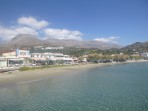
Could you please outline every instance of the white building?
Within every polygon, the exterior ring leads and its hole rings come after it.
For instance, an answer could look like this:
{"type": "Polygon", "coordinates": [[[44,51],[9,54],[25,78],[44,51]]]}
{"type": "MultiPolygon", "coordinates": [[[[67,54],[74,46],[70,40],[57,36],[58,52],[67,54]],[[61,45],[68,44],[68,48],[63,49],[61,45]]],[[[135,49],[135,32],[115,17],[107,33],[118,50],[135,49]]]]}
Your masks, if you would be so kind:
{"type": "Polygon", "coordinates": [[[16,51],[10,51],[2,53],[2,57],[7,57],[11,58],[12,57],[16,57],[16,51]]]}
{"type": "Polygon", "coordinates": [[[7,59],[7,61],[5,61],[5,62],[7,62],[7,65],[9,68],[10,66],[15,66],[15,65],[23,65],[23,64],[27,64],[28,62],[27,58],[30,58],[31,56],[28,50],[19,50],[19,49],[17,49],[13,51],[4,52],[4,53],[2,53],[2,57],[3,57],[3,59],[1,59],[1,66],[2,66],[2,64],[4,64],[4,62],[2,63],[2,60],[4,61],[4,60],[7,59]],[[6,58],[4,59],[4,58],[6,58]]]}
{"type": "Polygon", "coordinates": [[[1,57],[0,58],[0,68],[7,67],[7,58],[1,57]]]}
{"type": "Polygon", "coordinates": [[[38,63],[49,64],[73,64],[76,59],[71,58],[69,55],[65,55],[61,53],[32,53],[31,55],[31,59],[34,60],[34,63],[38,63]]]}
{"type": "Polygon", "coordinates": [[[31,57],[30,52],[27,50],[23,50],[17,49],[13,51],[10,51],[2,53],[2,57],[7,57],[12,58],[10,57],[15,58],[13,57],[24,58],[31,57]]]}
{"type": "Polygon", "coordinates": [[[65,48],[61,46],[57,47],[49,47],[41,46],[37,46],[33,48],[37,49],[48,50],[60,50],[65,48]]]}
{"type": "Polygon", "coordinates": [[[145,58],[148,58],[148,53],[147,52],[143,52],[142,54],[141,52],[141,56],[145,58]]]}
{"type": "Polygon", "coordinates": [[[16,56],[20,58],[30,58],[31,56],[29,51],[28,50],[24,50],[16,49],[16,56]]]}
{"type": "Polygon", "coordinates": [[[4,57],[0,59],[0,67],[6,66],[11,67],[9,66],[14,66],[29,65],[30,63],[37,64],[46,65],[61,64],[73,64],[77,62],[78,60],[77,58],[73,58],[68,55],[65,55],[61,53],[35,53],[29,54],[31,53],[27,50],[21,50],[17,49],[16,51],[13,51],[2,53],[2,57],[4,57]]]}

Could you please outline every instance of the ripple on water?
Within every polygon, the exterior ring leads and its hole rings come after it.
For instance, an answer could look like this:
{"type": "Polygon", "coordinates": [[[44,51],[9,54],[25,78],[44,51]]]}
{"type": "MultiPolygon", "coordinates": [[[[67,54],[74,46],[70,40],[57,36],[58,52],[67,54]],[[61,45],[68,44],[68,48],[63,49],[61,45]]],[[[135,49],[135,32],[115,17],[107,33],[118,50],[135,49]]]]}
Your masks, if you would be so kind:
{"type": "Polygon", "coordinates": [[[12,87],[6,87],[0,89],[0,110],[3,111],[148,111],[148,89],[147,85],[148,75],[148,69],[147,71],[148,64],[144,63],[138,64],[130,64],[106,67],[98,68],[93,69],[84,71],[79,74],[56,76],[51,78],[40,80],[29,81],[23,82],[12,87]]]}

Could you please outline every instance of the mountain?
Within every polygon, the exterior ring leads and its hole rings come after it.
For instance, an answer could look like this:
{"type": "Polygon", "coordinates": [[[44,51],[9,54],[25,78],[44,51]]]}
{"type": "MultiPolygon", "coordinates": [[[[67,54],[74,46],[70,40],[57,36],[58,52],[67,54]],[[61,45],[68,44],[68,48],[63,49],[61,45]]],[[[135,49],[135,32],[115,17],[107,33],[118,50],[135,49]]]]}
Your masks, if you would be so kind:
{"type": "Polygon", "coordinates": [[[66,39],[65,41],[65,39],[61,40],[57,39],[53,39],[41,40],[39,39],[35,36],[28,34],[20,34],[16,36],[6,43],[2,45],[0,45],[0,50],[19,48],[28,48],[36,46],[60,46],[67,47],[84,48],[93,48],[104,49],[117,48],[122,47],[116,44],[102,43],[104,42],[93,41],[77,40],[66,39]]]}
{"type": "Polygon", "coordinates": [[[128,53],[133,52],[148,52],[148,42],[138,42],[134,43],[130,45],[126,46],[122,48],[121,49],[122,52],[128,52],[126,53],[130,52],[128,53]]]}
{"type": "Polygon", "coordinates": [[[29,34],[20,34],[15,37],[11,39],[12,40],[7,43],[9,45],[24,46],[28,46],[41,45],[42,43],[43,42],[36,37],[29,34]]]}
{"type": "Polygon", "coordinates": [[[9,41],[5,43],[2,44],[4,45],[0,45],[1,48],[2,46],[4,50],[8,50],[18,48],[29,48],[34,46],[43,45],[43,42],[36,37],[32,35],[28,34],[19,34],[13,38],[9,41]]]}
{"type": "Polygon", "coordinates": [[[20,34],[16,36],[9,41],[5,43],[4,42],[0,43],[0,51],[8,50],[12,50],[18,48],[24,48],[29,49],[36,46],[61,46],[69,48],[73,47],[73,48],[90,49],[94,48],[97,49],[105,50],[109,52],[127,53],[130,54],[138,52],[140,53],[143,52],[148,52],[148,42],[137,42],[133,44],[123,47],[122,47],[119,45],[115,44],[111,44],[97,41],[90,40],[80,40],[62,39],[63,40],[55,39],[50,39],[42,40],[38,39],[38,37],[28,34],[20,34]],[[110,50],[107,50],[108,49],[110,50]]]}
{"type": "Polygon", "coordinates": [[[122,47],[116,44],[111,44],[95,41],[91,41],[79,40],[65,39],[67,40],[63,39],[61,40],[57,39],[59,40],[55,39],[47,39],[46,42],[46,44],[49,44],[55,46],[71,47],[80,48],[93,48],[104,49],[117,48],[122,47]]]}

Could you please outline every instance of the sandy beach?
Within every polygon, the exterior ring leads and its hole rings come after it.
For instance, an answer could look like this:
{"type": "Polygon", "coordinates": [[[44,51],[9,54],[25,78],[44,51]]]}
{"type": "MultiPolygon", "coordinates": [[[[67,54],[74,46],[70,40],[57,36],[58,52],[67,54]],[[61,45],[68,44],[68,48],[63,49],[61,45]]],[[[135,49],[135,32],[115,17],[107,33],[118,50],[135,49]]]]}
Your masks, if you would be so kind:
{"type": "Polygon", "coordinates": [[[43,79],[54,76],[65,74],[69,74],[73,72],[77,72],[89,69],[94,68],[105,66],[111,65],[122,64],[134,62],[148,62],[144,60],[139,60],[141,61],[130,61],[123,63],[107,63],[91,64],[84,64],[71,66],[57,67],[52,68],[40,69],[25,71],[15,71],[3,73],[0,73],[0,86],[2,86],[10,84],[22,83],[22,82],[34,80],[34,81],[38,79],[43,79]]]}

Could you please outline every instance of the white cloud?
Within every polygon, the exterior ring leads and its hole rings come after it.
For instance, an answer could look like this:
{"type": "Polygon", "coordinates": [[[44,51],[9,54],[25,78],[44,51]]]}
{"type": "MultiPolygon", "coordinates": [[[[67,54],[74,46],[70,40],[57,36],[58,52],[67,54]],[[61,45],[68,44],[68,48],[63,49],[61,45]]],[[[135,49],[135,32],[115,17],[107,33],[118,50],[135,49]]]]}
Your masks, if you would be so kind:
{"type": "Polygon", "coordinates": [[[0,40],[5,40],[3,41],[8,40],[9,40],[16,36],[16,35],[21,34],[28,34],[35,35],[39,35],[38,30],[39,29],[45,28],[49,23],[48,22],[43,20],[39,21],[36,19],[32,17],[22,17],[18,19],[17,22],[18,24],[15,26],[10,26],[6,27],[0,26],[0,40]],[[20,24],[22,25],[19,25],[20,24]]]}
{"type": "Polygon", "coordinates": [[[3,40],[7,40],[12,38],[12,36],[13,38],[16,33],[12,30],[8,28],[3,28],[5,27],[0,26],[0,38],[3,40]]]}
{"type": "Polygon", "coordinates": [[[40,20],[40,21],[33,17],[29,16],[30,17],[23,17],[19,18],[17,22],[20,24],[29,26],[36,29],[41,29],[46,27],[50,24],[48,22],[44,20],[40,20]]]}
{"type": "Polygon", "coordinates": [[[81,32],[77,31],[73,31],[65,29],[60,29],[46,28],[48,29],[44,29],[44,31],[46,38],[62,39],[74,39],[81,40],[82,38],[81,37],[83,34],[81,32]]]}
{"type": "Polygon", "coordinates": [[[38,32],[35,30],[31,28],[27,27],[18,27],[20,28],[16,28],[14,31],[19,34],[25,34],[38,35],[38,32]]]}
{"type": "Polygon", "coordinates": [[[112,37],[104,38],[99,38],[93,39],[100,42],[111,43],[116,43],[117,45],[118,41],[118,39],[121,37],[110,36],[112,37]]]}
{"type": "Polygon", "coordinates": [[[28,27],[11,27],[9,28],[0,26],[0,38],[3,40],[9,40],[19,34],[27,34],[38,35],[38,31],[37,33],[36,30],[33,29],[28,27]]]}
{"type": "Polygon", "coordinates": [[[81,38],[83,34],[81,32],[77,31],[70,30],[64,29],[57,29],[49,28],[47,27],[49,23],[50,22],[48,22],[44,20],[40,20],[40,21],[35,18],[31,17],[22,17],[17,20],[17,24],[14,26],[9,26],[5,27],[1,25],[0,26],[0,40],[9,40],[16,36],[16,35],[21,34],[27,34],[36,35],[40,36],[40,35],[45,38],[49,38],[62,39],[75,39],[79,40],[83,39],[81,38]]]}

